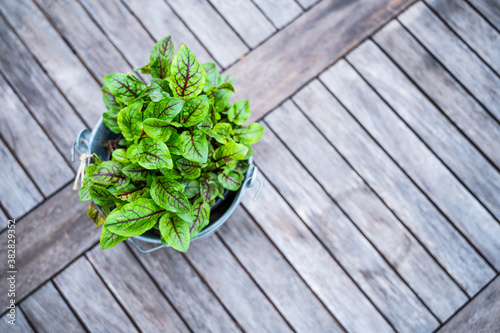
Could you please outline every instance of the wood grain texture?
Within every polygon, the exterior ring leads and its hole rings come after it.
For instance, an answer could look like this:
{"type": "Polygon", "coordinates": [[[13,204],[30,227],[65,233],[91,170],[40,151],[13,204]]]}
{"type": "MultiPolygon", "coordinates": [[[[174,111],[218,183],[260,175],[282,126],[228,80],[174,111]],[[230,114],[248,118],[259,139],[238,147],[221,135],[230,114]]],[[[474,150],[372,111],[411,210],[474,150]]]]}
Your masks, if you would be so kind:
{"type": "Polygon", "coordinates": [[[109,289],[127,312],[140,330],[146,332],[153,332],[160,328],[165,331],[172,332],[185,332],[189,330],[174,309],[160,291],[131,252],[124,243],[120,243],[111,249],[103,250],[97,244],[91,251],[87,252],[86,256],[109,289]]]}
{"type": "Polygon", "coordinates": [[[200,63],[211,62],[216,62],[196,37],[179,18],[166,3],[164,0],[150,0],[146,1],[136,0],[124,0],[128,7],[141,23],[145,27],[155,40],[159,40],[167,35],[171,35],[175,46],[176,50],[181,46],[183,42],[194,52],[200,63]]]}
{"type": "Polygon", "coordinates": [[[190,243],[190,249],[185,255],[202,278],[239,324],[244,331],[261,332],[292,332],[286,321],[282,318],[280,314],[230,252],[217,237],[211,237],[202,241],[190,243]]]}
{"type": "Polygon", "coordinates": [[[342,158],[329,143],[297,108],[292,102],[288,101],[264,119],[286,145],[352,220],[369,240],[375,245],[392,266],[441,321],[447,320],[468,298],[418,242],[413,235],[407,231],[392,213],[342,158]],[[314,143],[314,149],[311,149],[311,143],[314,143]]]}
{"type": "Polygon", "coordinates": [[[211,0],[210,2],[222,16],[232,27],[249,47],[253,49],[275,32],[276,30],[271,23],[262,13],[251,0],[235,0],[231,1],[221,0],[211,0]]]}
{"type": "Polygon", "coordinates": [[[125,72],[132,71],[131,67],[108,38],[96,24],[78,1],[54,0],[33,0],[37,3],[54,25],[59,33],[84,62],[91,72],[98,78],[102,80],[104,76],[114,72],[125,72]]]}
{"type": "MultiPolygon", "coordinates": [[[[247,193],[243,202],[249,213],[283,254],[291,264],[347,331],[356,331],[363,332],[372,330],[379,332],[392,332],[393,330],[380,314],[326,250],[323,246],[294,212],[264,176],[260,175],[265,189],[261,193],[257,201],[253,201],[252,197],[253,191],[247,193]]],[[[260,154],[257,149],[255,153],[260,154]]]]}
{"type": "Polygon", "coordinates": [[[32,0],[22,0],[20,1],[3,1],[0,5],[0,9],[6,18],[16,31],[27,47],[34,55],[83,119],[88,126],[93,126],[99,118],[104,107],[101,101],[101,92],[98,85],[92,76],[76,56],[32,0]]]}
{"type": "MultiPolygon", "coordinates": [[[[11,219],[15,219],[25,214],[41,201],[43,201],[43,197],[31,180],[8,149],[3,140],[0,140],[0,159],[2,162],[2,166],[0,169],[0,177],[2,180],[0,183],[0,201],[11,219]]],[[[5,220],[2,224],[3,229],[7,224],[5,220]]]]}
{"type": "Polygon", "coordinates": [[[489,20],[491,24],[495,26],[500,31],[500,4],[495,0],[469,0],[469,4],[470,3],[483,15],[489,20]]]}
{"type": "Polygon", "coordinates": [[[342,1],[324,0],[264,43],[226,71],[234,77],[234,86],[240,98],[248,99],[253,112],[249,121],[254,121],[262,117],[281,103],[307,82],[332,64],[353,47],[413,1],[409,0],[394,0],[390,1],[378,0],[342,1]]]}
{"type": "Polygon", "coordinates": [[[426,2],[437,14],[445,22],[466,42],[468,46],[472,49],[488,64],[499,74],[500,72],[500,34],[471,7],[466,1],[461,1],[425,0],[426,2]]]}
{"type": "Polygon", "coordinates": [[[96,332],[136,332],[138,331],[124,311],[85,257],[81,257],[53,279],[54,282],[70,305],[78,314],[81,320],[89,331],[96,332]]]}
{"type": "Polygon", "coordinates": [[[22,302],[21,307],[26,316],[37,332],[44,332],[48,333],[59,332],[86,332],[85,328],[83,327],[73,313],[68,305],[59,293],[51,281],[49,281],[34,293],[22,302]]]}
{"type": "MultiPolygon", "coordinates": [[[[0,18],[0,30],[2,33],[0,36],[0,49],[9,51],[7,52],[0,52],[0,70],[13,89],[28,108],[41,126],[51,138],[61,153],[69,154],[69,150],[76,134],[86,127],[74,111],[46,74],[44,70],[33,57],[2,18],[0,18]]],[[[77,169],[76,163],[72,165],[77,169]]]]}
{"type": "Polygon", "coordinates": [[[500,328],[500,277],[497,276],[493,282],[492,282],[468,304],[456,314],[442,328],[437,331],[440,333],[465,332],[474,332],[478,333],[497,332],[500,328]]]}
{"type": "Polygon", "coordinates": [[[253,0],[257,7],[259,7],[266,16],[278,29],[282,28],[302,13],[302,10],[298,3],[293,0],[276,0],[272,1],[262,0],[253,0]]]}
{"type": "MultiPolygon", "coordinates": [[[[372,41],[364,43],[350,54],[347,58],[353,65],[395,111],[468,188],[496,217],[500,219],[500,174],[456,129],[382,52],[372,41]]],[[[376,94],[372,92],[373,100],[378,100],[383,116],[376,119],[378,124],[368,129],[371,133],[413,179],[497,269],[500,269],[500,239],[494,235],[500,234],[500,225],[453,175],[392,112],[376,94]]]]}
{"type": "Polygon", "coordinates": [[[2,76],[0,76],[0,100],[2,100],[2,108],[0,112],[0,131],[2,136],[26,171],[37,185],[44,196],[49,196],[68,182],[75,176],[73,171],[50,140],[37,123],[2,76]]]}
{"type": "Polygon", "coordinates": [[[105,1],[95,0],[80,0],[83,6],[102,29],[110,40],[121,52],[133,67],[141,67],[149,63],[149,56],[155,42],[138,21],[123,4],[120,0],[109,0],[105,1]]]}
{"type": "Polygon", "coordinates": [[[8,323],[11,318],[6,314],[3,315],[0,321],[0,331],[5,332],[33,333],[34,332],[21,309],[17,306],[15,316],[15,326],[8,323]]]}
{"type": "Polygon", "coordinates": [[[304,222],[329,250],[339,263],[394,326],[398,330],[420,331],[425,332],[436,328],[439,323],[384,259],[324,191],[315,180],[299,163],[271,131],[266,131],[266,135],[254,146],[254,150],[258,166],[277,188],[286,201],[291,205],[304,222]],[[344,241],[349,238],[349,242],[344,241]]]}
{"type": "Polygon", "coordinates": [[[461,41],[431,10],[419,1],[399,17],[400,22],[411,31],[411,32],[469,91],[500,121],[500,78],[477,57],[466,44],[461,41]]]}
{"type": "Polygon", "coordinates": [[[236,61],[248,51],[247,47],[230,27],[215,10],[208,1],[194,0],[166,0],[175,12],[199,39],[219,64],[224,68],[229,66],[236,61]]]}
{"type": "Polygon", "coordinates": [[[134,254],[135,253],[161,289],[165,295],[167,295],[171,303],[177,310],[191,330],[197,332],[240,332],[241,330],[205,283],[187,261],[183,255],[176,251],[171,249],[164,249],[145,255],[140,253],[133,247],[134,254]]]}
{"type": "Polygon", "coordinates": [[[338,323],[294,270],[286,261],[284,257],[242,208],[236,208],[229,221],[217,232],[223,242],[231,251],[269,298],[296,332],[338,332],[343,331],[338,323]]]}
{"type": "Polygon", "coordinates": [[[440,63],[421,46],[401,25],[397,20],[392,21],[373,37],[376,42],[391,58],[415,83],[453,122],[496,166],[500,169],[500,146],[493,144],[500,141],[500,127],[497,121],[471,96],[465,90],[443,67],[440,63]]]}
{"type": "MultiPolygon", "coordinates": [[[[16,282],[17,292],[17,301],[19,302],[35,289],[53,276],[99,240],[100,232],[86,216],[86,209],[89,202],[79,202],[77,193],[71,189],[72,185],[68,185],[22,219],[16,222],[16,265],[23,274],[18,274],[16,282]]],[[[6,262],[0,264],[3,279],[6,266],[6,262]]],[[[1,295],[6,295],[4,284],[0,286],[1,295]]],[[[2,242],[1,250],[6,252],[6,243],[2,242]]],[[[0,236],[1,239],[7,239],[4,231],[0,236]]]]}
{"type": "Polygon", "coordinates": [[[348,113],[320,82],[314,81],[292,98],[300,108],[335,147],[364,180],[369,184],[386,204],[410,230],[461,286],[471,295],[475,294],[483,285],[493,277],[495,273],[489,266],[424,195],[348,113]]]}

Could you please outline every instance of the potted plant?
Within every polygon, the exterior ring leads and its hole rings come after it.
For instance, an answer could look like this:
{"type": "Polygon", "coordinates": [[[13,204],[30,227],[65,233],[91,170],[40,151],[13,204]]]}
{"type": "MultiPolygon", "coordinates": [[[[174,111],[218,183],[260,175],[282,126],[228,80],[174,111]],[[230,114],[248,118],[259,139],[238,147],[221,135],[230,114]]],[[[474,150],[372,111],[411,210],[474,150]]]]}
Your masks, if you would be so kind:
{"type": "Polygon", "coordinates": [[[92,133],[83,132],[77,140],[79,147],[86,143],[86,152],[93,155],[83,155],[82,180],[79,195],[80,200],[91,200],[87,215],[102,229],[100,243],[105,250],[130,237],[137,237],[170,246],[179,251],[186,251],[191,241],[214,232],[225,220],[240,200],[246,185],[254,175],[255,170],[251,160],[252,152],[251,145],[258,141],[263,133],[263,127],[258,123],[242,126],[250,115],[250,108],[246,100],[232,104],[229,99],[234,91],[231,76],[221,76],[213,63],[200,64],[193,53],[184,43],[176,54],[171,37],[167,36],[156,43],[150,55],[150,61],[146,66],[134,70],[153,76],[148,85],[132,74],[115,73],[104,76],[103,97],[107,110],[92,133]]]}

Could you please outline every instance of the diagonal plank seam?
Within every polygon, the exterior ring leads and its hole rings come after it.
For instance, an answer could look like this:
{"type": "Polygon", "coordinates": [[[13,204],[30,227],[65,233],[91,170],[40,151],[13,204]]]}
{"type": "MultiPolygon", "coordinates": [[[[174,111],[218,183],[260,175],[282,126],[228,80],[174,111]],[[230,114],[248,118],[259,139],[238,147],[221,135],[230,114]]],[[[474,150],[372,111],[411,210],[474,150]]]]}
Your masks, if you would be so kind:
{"type": "MultiPolygon", "coordinates": [[[[263,120],[268,127],[276,136],[281,143],[285,146],[288,151],[302,167],[320,187],[328,198],[332,201],[354,226],[359,233],[364,237],[373,248],[383,259],[387,264],[401,280],[411,291],[417,298],[425,307],[435,318],[440,323],[442,322],[434,313],[424,301],[394,267],[386,257],[370,239],[345,210],[337,201],[326,189],[323,185],[311,172],[303,163],[283,140],[277,134],[269,124],[263,120]]],[[[295,102],[293,102],[298,109],[302,111],[295,102]]],[[[466,291],[462,290],[466,296],[466,291]]],[[[367,186],[366,182],[363,183],[367,186]]]]}

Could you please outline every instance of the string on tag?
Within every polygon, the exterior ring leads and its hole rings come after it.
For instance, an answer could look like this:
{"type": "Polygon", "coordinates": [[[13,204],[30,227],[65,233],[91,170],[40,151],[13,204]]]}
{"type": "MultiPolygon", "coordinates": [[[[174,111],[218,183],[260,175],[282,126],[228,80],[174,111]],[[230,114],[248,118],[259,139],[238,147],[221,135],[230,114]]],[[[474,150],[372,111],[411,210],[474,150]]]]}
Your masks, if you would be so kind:
{"type": "Polygon", "coordinates": [[[87,162],[87,159],[92,157],[92,155],[87,155],[89,154],[82,153],[80,156],[80,163],[75,179],[73,187],[73,190],[77,190],[83,186],[84,174],[87,162]]]}

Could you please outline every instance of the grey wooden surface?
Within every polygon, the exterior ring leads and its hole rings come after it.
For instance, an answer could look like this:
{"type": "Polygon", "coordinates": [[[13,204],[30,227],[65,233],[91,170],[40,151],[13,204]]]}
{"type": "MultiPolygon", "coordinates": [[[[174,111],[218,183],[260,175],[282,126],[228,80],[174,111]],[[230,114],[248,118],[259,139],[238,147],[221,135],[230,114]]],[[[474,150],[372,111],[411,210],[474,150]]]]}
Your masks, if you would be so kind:
{"type": "MultiPolygon", "coordinates": [[[[499,326],[498,305],[500,258],[500,101],[499,52],[500,6],[493,0],[446,1],[442,0],[375,0],[371,1],[301,0],[260,1],[157,0],[145,2],[135,0],[10,0],[0,3],[0,98],[4,105],[0,110],[0,219],[0,248],[7,254],[7,218],[16,218],[16,276],[17,326],[7,324],[6,309],[2,310],[1,332],[118,332],[123,331],[244,332],[394,332],[494,332],[499,326]],[[147,63],[151,46],[166,34],[172,34],[177,47],[185,41],[204,62],[215,61],[223,72],[233,74],[238,99],[249,99],[254,121],[260,119],[266,134],[253,149],[265,188],[256,202],[252,199],[256,189],[249,189],[243,203],[217,234],[192,245],[186,255],[166,248],[144,256],[129,241],[103,252],[98,245],[99,231],[86,217],[86,203],[80,203],[70,185],[77,165],[69,160],[69,147],[78,131],[95,123],[104,109],[99,92],[103,76],[113,72],[126,72],[147,63]]],[[[0,301],[7,302],[7,284],[0,284],[0,301]]],[[[5,260],[0,266],[2,281],[7,270],[5,260]]]]}

